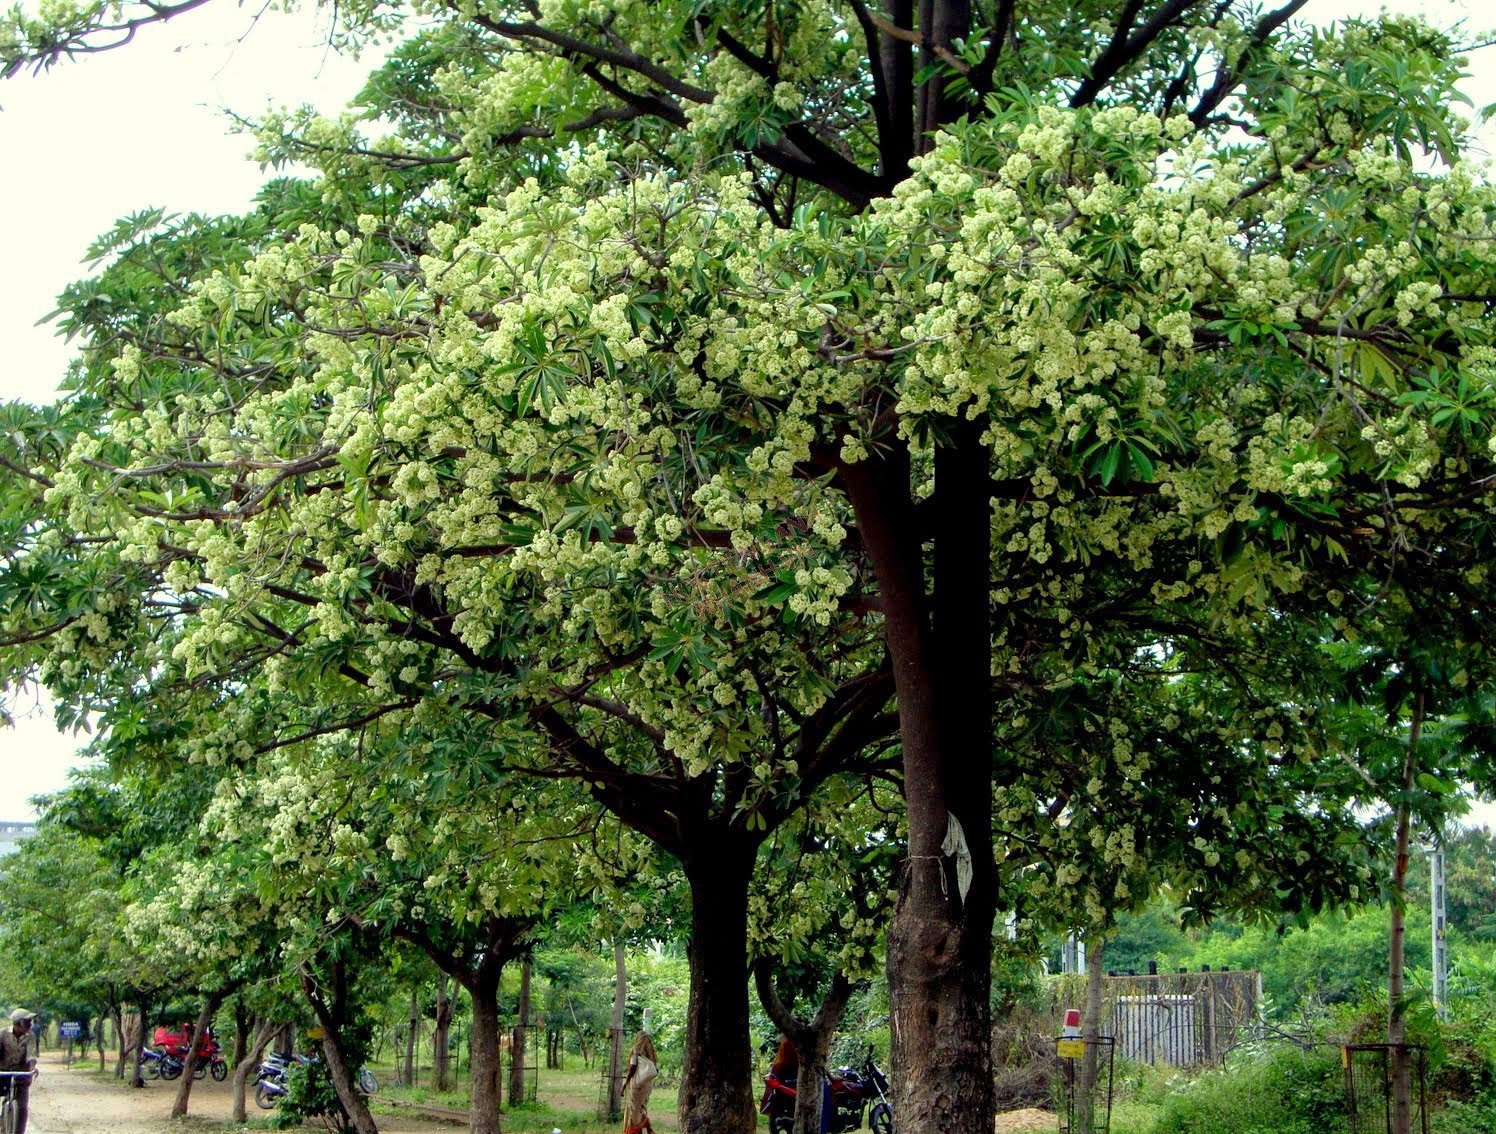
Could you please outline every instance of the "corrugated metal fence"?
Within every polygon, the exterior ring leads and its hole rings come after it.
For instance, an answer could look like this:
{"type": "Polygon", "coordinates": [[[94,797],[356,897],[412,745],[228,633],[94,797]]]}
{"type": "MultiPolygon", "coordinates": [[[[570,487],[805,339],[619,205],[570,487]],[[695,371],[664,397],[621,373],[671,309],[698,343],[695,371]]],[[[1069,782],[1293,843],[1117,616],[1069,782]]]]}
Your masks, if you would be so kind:
{"type": "MultiPolygon", "coordinates": [[[[1258,1006],[1261,998],[1260,973],[1253,971],[1211,972],[1105,976],[1103,983],[1102,1034],[1114,1037],[1118,1055],[1131,1060],[1162,1063],[1183,1068],[1216,1064],[1237,1044],[1260,1034],[1258,1006]]],[[[1055,1004],[1056,1034],[1063,1009],[1084,1004],[1085,977],[1069,975],[1056,984],[1055,1004]]]]}

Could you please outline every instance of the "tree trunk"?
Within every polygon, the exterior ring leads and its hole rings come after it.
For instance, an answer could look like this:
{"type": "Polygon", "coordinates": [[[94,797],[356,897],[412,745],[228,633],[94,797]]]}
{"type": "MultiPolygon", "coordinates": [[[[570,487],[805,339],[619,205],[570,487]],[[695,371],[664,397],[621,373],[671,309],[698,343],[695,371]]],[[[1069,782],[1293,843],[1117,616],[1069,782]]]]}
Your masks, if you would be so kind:
{"type": "Polygon", "coordinates": [[[450,1063],[450,1027],[452,1015],[452,1005],[447,993],[449,976],[444,972],[437,977],[436,1014],[433,1039],[433,1086],[436,1091],[443,1092],[453,1090],[453,1080],[450,1063]]]}
{"type": "Polygon", "coordinates": [[[355,1072],[349,1068],[341,1037],[341,1028],[348,1009],[346,972],[341,962],[333,962],[333,997],[330,1004],[320,993],[310,977],[303,973],[302,985],[305,996],[312,1007],[323,1030],[321,1045],[325,1066],[343,1109],[356,1134],[379,1134],[377,1125],[356,1085],[355,1072]]]}
{"type": "Polygon", "coordinates": [[[199,1013],[184,1061],[184,1067],[171,1113],[172,1119],[187,1115],[190,1095],[196,1078],[195,1071],[199,1054],[214,1017],[226,994],[226,990],[215,990],[205,1001],[199,1013]]]}
{"type": "Polygon", "coordinates": [[[1392,1115],[1388,1134],[1410,1134],[1412,1106],[1411,1059],[1406,1044],[1406,1015],[1404,970],[1405,962],[1405,904],[1411,833],[1411,817],[1408,802],[1416,784],[1417,758],[1425,708],[1424,694],[1419,690],[1415,695],[1404,768],[1402,797],[1396,808],[1396,834],[1389,943],[1388,997],[1389,1003],[1388,1042],[1390,1046],[1392,1115]]]}
{"type": "Polygon", "coordinates": [[[245,1061],[252,1038],[254,1023],[240,998],[236,1000],[233,1013],[234,1023],[234,1037],[231,1057],[232,1065],[236,1068],[245,1061]]]}
{"type": "Polygon", "coordinates": [[[410,1087],[415,1086],[415,1059],[416,1039],[420,1023],[418,996],[416,990],[412,988],[402,1077],[403,1085],[410,1087]]]}
{"type": "Polygon", "coordinates": [[[684,1075],[679,1100],[679,1129],[682,1134],[750,1134],[756,1129],[757,1117],[751,1092],[751,1052],[747,987],[747,923],[748,889],[757,844],[725,834],[701,855],[683,862],[691,892],[692,913],[688,947],[690,995],[685,1043],[684,1075]]]}
{"type": "Polygon", "coordinates": [[[585,1031],[579,1021],[574,1002],[569,992],[566,998],[569,1011],[578,1037],[579,1048],[585,1069],[591,1067],[591,1056],[585,1031]]]}
{"type": "Polygon", "coordinates": [[[134,1032],[133,1045],[133,1070],[131,1086],[141,1088],[145,1086],[144,1080],[141,1074],[141,1067],[145,1030],[149,1017],[150,1001],[143,995],[138,1002],[138,1019],[134,1032]]]}
{"type": "Polygon", "coordinates": [[[781,1000],[773,983],[769,962],[762,958],[754,967],[753,974],[760,1001],[765,1011],[794,1046],[798,1062],[796,1099],[793,1120],[793,1134],[820,1134],[826,1093],[823,1087],[828,1075],[829,1048],[854,987],[842,971],[836,972],[814,1018],[808,1023],[795,1016],[781,1000]]]}
{"type": "Polygon", "coordinates": [[[1076,1134],[1094,1134],[1097,1128],[1095,1103],[1099,1066],[1100,1045],[1099,1041],[1103,999],[1103,963],[1104,941],[1102,931],[1096,930],[1094,939],[1086,946],[1087,968],[1086,996],[1082,1027],[1082,1035],[1085,1042],[1084,1055],[1076,1085],[1076,1134]]]}
{"type": "Polygon", "coordinates": [[[615,990],[610,1028],[610,1045],[608,1091],[608,1111],[610,1120],[615,1120],[622,1114],[622,1092],[624,1043],[623,1032],[627,992],[627,976],[626,955],[622,941],[614,940],[615,990]]]}
{"type": "Polygon", "coordinates": [[[505,958],[490,953],[480,961],[475,971],[465,984],[470,994],[472,1014],[471,1053],[471,1113],[470,1124],[471,1134],[499,1134],[501,1105],[499,1036],[500,1028],[497,1003],[499,980],[505,958]]]}
{"type": "Polygon", "coordinates": [[[936,449],[936,474],[933,620],[927,620],[919,530],[910,497],[908,456],[900,446],[841,470],[864,543],[876,573],[899,709],[909,847],[887,944],[893,1059],[891,1082],[899,1128],[912,1134],[989,1134],[994,1125],[990,1025],[991,934],[995,907],[990,801],[994,773],[991,716],[989,455],[981,440],[981,422],[953,421],[950,440],[936,449]]]}
{"type": "Polygon", "coordinates": [[[508,1089],[509,1104],[511,1108],[525,1102],[527,1096],[525,1080],[527,1035],[531,1009],[530,994],[533,963],[528,954],[521,963],[521,978],[517,1009],[517,1021],[512,1032],[510,1055],[510,1069],[508,1089]]]}
{"type": "Polygon", "coordinates": [[[236,1063],[232,1076],[233,1105],[232,1116],[235,1122],[244,1123],[247,1117],[247,1081],[252,1073],[257,1074],[265,1049],[278,1030],[278,1024],[268,1020],[261,1020],[255,1025],[253,1037],[247,1044],[245,1056],[236,1063]]]}

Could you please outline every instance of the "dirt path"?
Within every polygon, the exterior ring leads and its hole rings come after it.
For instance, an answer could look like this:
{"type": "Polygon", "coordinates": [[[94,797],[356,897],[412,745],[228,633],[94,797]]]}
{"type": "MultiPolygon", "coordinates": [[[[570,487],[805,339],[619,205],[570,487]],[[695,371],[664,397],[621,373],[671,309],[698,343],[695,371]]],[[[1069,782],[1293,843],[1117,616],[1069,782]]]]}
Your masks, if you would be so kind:
{"type": "MultiPolygon", "coordinates": [[[[110,1074],[99,1074],[97,1058],[76,1062],[69,1068],[59,1053],[42,1053],[39,1076],[31,1091],[29,1134],[160,1134],[164,1131],[201,1132],[208,1134],[237,1134],[249,1128],[232,1121],[232,1083],[217,1083],[208,1078],[195,1082],[190,1096],[188,1120],[173,1123],[169,1117],[177,1092],[178,1082],[151,1081],[143,1089],[130,1088],[110,1074]]],[[[449,1134],[461,1128],[409,1118],[378,1118],[381,1134],[449,1134]]],[[[261,1114],[250,1099],[250,1115],[261,1114]]]]}

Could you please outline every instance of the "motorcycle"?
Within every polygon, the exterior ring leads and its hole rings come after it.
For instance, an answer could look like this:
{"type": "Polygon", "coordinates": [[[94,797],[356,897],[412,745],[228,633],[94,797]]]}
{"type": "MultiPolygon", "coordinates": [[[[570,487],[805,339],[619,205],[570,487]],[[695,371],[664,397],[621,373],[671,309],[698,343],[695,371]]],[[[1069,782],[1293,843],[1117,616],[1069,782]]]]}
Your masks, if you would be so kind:
{"type": "MultiPolygon", "coordinates": [[[[316,1057],[305,1057],[293,1054],[272,1053],[261,1063],[254,1091],[255,1104],[262,1109],[273,1109],[287,1092],[286,1077],[292,1065],[314,1062],[316,1057]]],[[[367,1067],[362,1067],[358,1073],[356,1080],[358,1088],[366,1095],[376,1093],[378,1089],[377,1079],[367,1067]]]]}
{"type": "Polygon", "coordinates": [[[169,1053],[157,1050],[147,1046],[141,1049],[140,1072],[143,1079],[175,1079],[181,1074],[183,1067],[180,1059],[169,1053]]]}
{"type": "Polygon", "coordinates": [[[259,1069],[254,1090],[254,1098],[256,1105],[262,1109],[273,1109],[287,1092],[286,1077],[291,1065],[308,1062],[304,1057],[279,1053],[273,1053],[263,1060],[259,1069]]]}
{"type": "MultiPolygon", "coordinates": [[[[822,1129],[826,1134],[847,1134],[861,1129],[865,1122],[873,1134],[894,1134],[892,1106],[887,1096],[888,1083],[885,1075],[873,1060],[873,1051],[870,1046],[860,1067],[843,1067],[832,1070],[821,1086],[825,1094],[823,1102],[822,1129]]],[[[792,1129],[797,1088],[794,1080],[778,1076],[772,1072],[764,1078],[765,1090],[760,1103],[760,1112],[769,1117],[771,1134],[788,1134],[792,1129]]]]}
{"type": "MultiPolygon", "coordinates": [[[[210,1073],[214,1081],[222,1082],[227,1078],[228,1067],[221,1055],[221,1049],[210,1033],[205,1037],[200,1045],[194,1068],[194,1078],[200,1080],[210,1073]]],[[[188,1048],[185,1041],[178,1037],[174,1037],[163,1045],[161,1070],[163,1078],[174,1079],[184,1070],[188,1048]],[[174,1061],[171,1074],[166,1074],[168,1067],[166,1060],[174,1061]]]]}

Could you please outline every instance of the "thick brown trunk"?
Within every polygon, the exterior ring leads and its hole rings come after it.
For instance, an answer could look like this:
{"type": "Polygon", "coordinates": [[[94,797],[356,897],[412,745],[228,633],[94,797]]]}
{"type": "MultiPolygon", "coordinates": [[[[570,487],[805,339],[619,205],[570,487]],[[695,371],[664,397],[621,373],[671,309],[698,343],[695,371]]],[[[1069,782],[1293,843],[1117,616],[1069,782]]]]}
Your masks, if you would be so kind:
{"type": "Polygon", "coordinates": [[[900,1134],[989,1134],[994,1125],[990,1042],[990,953],[994,906],[990,807],[992,772],[989,605],[990,541],[988,453],[980,441],[981,423],[960,421],[951,424],[951,439],[936,450],[934,600],[926,602],[920,540],[910,497],[907,459],[897,451],[842,470],[861,533],[876,572],[899,708],[909,840],[908,857],[887,945],[893,1051],[891,1083],[900,1134]]]}
{"type": "Polygon", "coordinates": [[[245,1061],[251,1038],[251,1021],[241,1003],[236,1002],[234,1013],[234,1031],[233,1042],[229,1060],[232,1066],[236,1067],[245,1061]]]}
{"type": "Polygon", "coordinates": [[[447,993],[449,979],[446,973],[440,973],[437,980],[436,1013],[433,1040],[433,1088],[440,1092],[451,1091],[453,1084],[450,1063],[450,1027],[452,1015],[452,1005],[447,993]]]}
{"type": "Polygon", "coordinates": [[[623,1062],[625,1046],[623,1035],[624,1017],[627,993],[627,970],[625,949],[621,941],[615,940],[614,945],[615,979],[615,990],[610,1027],[610,1037],[608,1111],[610,1118],[615,1119],[622,1113],[622,1098],[623,1062]]]}
{"type": "Polygon", "coordinates": [[[171,1113],[172,1118],[183,1117],[188,1113],[189,1099],[196,1076],[194,1072],[202,1045],[210,1027],[214,1016],[224,997],[224,993],[218,990],[204,1002],[197,1019],[184,1061],[184,1069],[178,1085],[178,1089],[171,1113]]]}
{"type": "Polygon", "coordinates": [[[497,998],[503,959],[490,954],[480,961],[467,987],[470,994],[472,1013],[470,1084],[471,1111],[470,1126],[471,1134],[499,1134],[501,1105],[500,1032],[497,998]]]}
{"type": "Polygon", "coordinates": [[[1389,942],[1388,996],[1389,1003],[1388,1042],[1391,1047],[1391,1098],[1392,1108],[1390,1134],[1410,1134],[1412,1109],[1411,1060],[1406,1045],[1405,1010],[1405,899],[1411,837],[1411,817],[1408,804],[1416,783],[1417,755],[1424,715],[1424,694],[1420,691],[1415,696],[1403,774],[1402,799],[1396,808],[1396,835],[1389,942]]]}
{"type": "Polygon", "coordinates": [[[526,955],[521,965],[521,979],[517,1010],[517,1021],[511,1034],[510,1069],[508,1089],[509,1105],[513,1107],[526,1101],[527,1094],[525,1080],[527,1039],[530,1014],[530,995],[532,968],[532,959],[526,955]]]}
{"type": "Polygon", "coordinates": [[[961,102],[950,97],[948,86],[958,77],[951,73],[946,59],[955,53],[957,41],[966,39],[970,32],[971,15],[969,0],[919,0],[919,26],[923,33],[919,61],[920,71],[928,77],[919,87],[919,137],[916,148],[919,153],[927,153],[932,144],[935,131],[955,120],[967,107],[961,102]]]}
{"type": "Polygon", "coordinates": [[[757,1117],[751,1091],[751,1060],[748,1005],[747,932],[748,885],[756,846],[724,836],[720,843],[684,865],[691,891],[692,913],[689,941],[690,987],[683,1082],[679,1102],[680,1134],[749,1134],[756,1129],[757,1117]]]}
{"type": "Polygon", "coordinates": [[[248,1046],[245,1056],[238,1061],[232,1074],[233,1108],[233,1120],[242,1123],[247,1119],[247,1081],[250,1075],[258,1072],[265,1048],[276,1033],[278,1025],[271,1020],[262,1020],[256,1025],[254,1035],[248,1046]]]}

